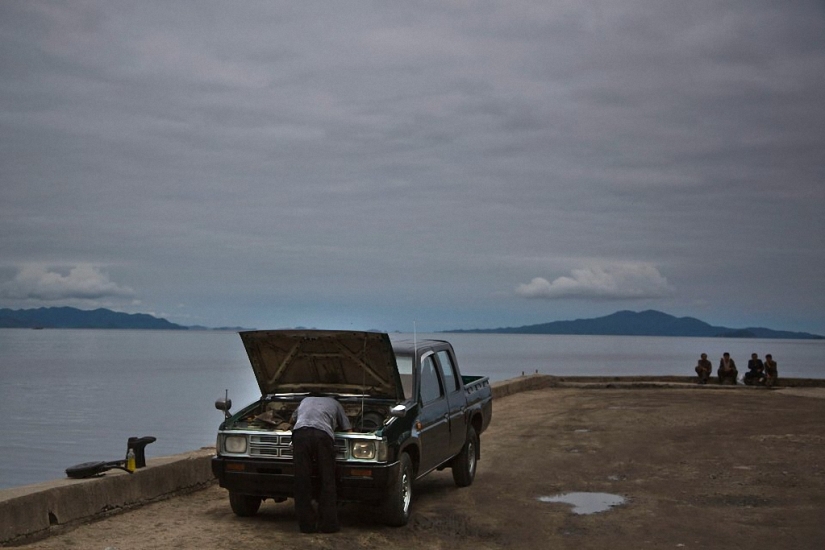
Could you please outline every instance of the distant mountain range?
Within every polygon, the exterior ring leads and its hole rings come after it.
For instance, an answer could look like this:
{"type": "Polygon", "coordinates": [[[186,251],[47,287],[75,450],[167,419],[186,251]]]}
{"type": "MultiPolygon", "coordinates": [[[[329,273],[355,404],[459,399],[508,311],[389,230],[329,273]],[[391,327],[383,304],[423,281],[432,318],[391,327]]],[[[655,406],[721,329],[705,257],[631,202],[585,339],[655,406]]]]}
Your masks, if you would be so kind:
{"type": "Polygon", "coordinates": [[[823,336],[801,332],[780,331],[758,327],[751,327],[738,329],[712,325],[691,317],[677,317],[654,310],[641,311],[643,312],[620,311],[604,317],[553,322],[515,327],[488,329],[454,330],[444,332],[454,333],[544,334],[567,335],[611,335],[634,336],[715,337],[779,339],[823,339],[823,336]]]}
{"type": "MultiPolygon", "coordinates": [[[[515,327],[488,329],[450,330],[443,332],[452,333],[550,334],[565,335],[675,336],[680,337],[716,337],[782,339],[823,339],[823,336],[802,332],[779,331],[766,328],[752,327],[738,329],[711,325],[691,317],[677,317],[654,310],[649,310],[641,312],[620,311],[604,317],[553,322],[515,327]]],[[[147,314],[127,314],[106,309],[82,310],[70,307],[53,307],[23,310],[0,309],[0,328],[62,328],[117,329],[184,330],[229,330],[233,331],[250,330],[242,327],[223,327],[211,329],[203,326],[184,326],[147,314]]]]}
{"type": "Polygon", "coordinates": [[[105,329],[136,329],[187,330],[188,327],[170,322],[164,319],[147,314],[130,314],[117,312],[102,308],[93,310],[82,310],[70,307],[51,307],[23,310],[0,309],[0,328],[82,328],[105,329]]]}

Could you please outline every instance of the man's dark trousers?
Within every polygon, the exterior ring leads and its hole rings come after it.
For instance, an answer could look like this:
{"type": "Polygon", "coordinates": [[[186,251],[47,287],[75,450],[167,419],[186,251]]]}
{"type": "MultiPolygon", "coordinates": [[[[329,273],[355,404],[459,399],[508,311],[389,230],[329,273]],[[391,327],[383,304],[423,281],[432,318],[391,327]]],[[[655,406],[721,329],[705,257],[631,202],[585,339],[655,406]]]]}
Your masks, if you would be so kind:
{"type": "Polygon", "coordinates": [[[314,428],[301,428],[293,431],[292,438],[295,473],[295,507],[301,532],[314,532],[316,528],[316,516],[312,506],[313,491],[312,479],[313,461],[317,464],[320,483],[317,529],[323,532],[334,532],[339,530],[337,515],[334,441],[327,433],[314,428]]]}

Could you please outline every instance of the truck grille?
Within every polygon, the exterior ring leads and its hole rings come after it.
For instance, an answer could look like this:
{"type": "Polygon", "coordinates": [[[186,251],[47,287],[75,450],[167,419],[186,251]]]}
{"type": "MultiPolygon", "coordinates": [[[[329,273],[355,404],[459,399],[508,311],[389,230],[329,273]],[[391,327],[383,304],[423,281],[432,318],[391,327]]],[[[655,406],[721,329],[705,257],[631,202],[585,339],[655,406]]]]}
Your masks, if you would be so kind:
{"type": "Polygon", "coordinates": [[[254,456],[279,457],[292,458],[291,435],[252,435],[250,438],[250,446],[249,455],[254,456]]]}
{"type": "MultiPolygon", "coordinates": [[[[293,451],[291,443],[291,435],[251,435],[250,439],[249,452],[250,456],[259,457],[274,457],[287,458],[291,459],[293,456],[293,451]]],[[[335,443],[336,460],[347,460],[348,449],[347,440],[336,438],[335,443]]]]}
{"type": "Polygon", "coordinates": [[[347,460],[347,452],[348,448],[347,441],[343,439],[338,439],[336,438],[335,442],[336,460],[347,460]]]}

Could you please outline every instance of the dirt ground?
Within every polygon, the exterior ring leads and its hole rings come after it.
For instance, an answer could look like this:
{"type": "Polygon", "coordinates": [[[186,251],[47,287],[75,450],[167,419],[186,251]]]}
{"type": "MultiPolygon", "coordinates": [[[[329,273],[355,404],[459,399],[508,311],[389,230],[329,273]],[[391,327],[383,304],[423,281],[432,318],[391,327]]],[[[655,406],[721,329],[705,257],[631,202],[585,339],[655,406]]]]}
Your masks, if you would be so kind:
{"type": "Polygon", "coordinates": [[[760,388],[700,388],[686,389],[550,389],[513,395],[494,402],[494,422],[481,438],[482,458],[473,486],[457,489],[448,470],[430,475],[414,486],[413,517],[406,528],[389,528],[380,524],[372,507],[346,504],[340,510],[342,532],[332,535],[301,535],[298,531],[291,501],[279,504],[266,501],[257,517],[240,519],[232,514],[225,491],[216,486],[196,493],[153,504],[28,545],[22,548],[123,550],[233,548],[430,548],[435,549],[472,548],[643,549],[650,548],[777,549],[825,549],[825,400],[760,388]],[[538,500],[567,492],[605,493],[624,497],[625,503],[597,513],[575,514],[570,505],[538,500]]]}

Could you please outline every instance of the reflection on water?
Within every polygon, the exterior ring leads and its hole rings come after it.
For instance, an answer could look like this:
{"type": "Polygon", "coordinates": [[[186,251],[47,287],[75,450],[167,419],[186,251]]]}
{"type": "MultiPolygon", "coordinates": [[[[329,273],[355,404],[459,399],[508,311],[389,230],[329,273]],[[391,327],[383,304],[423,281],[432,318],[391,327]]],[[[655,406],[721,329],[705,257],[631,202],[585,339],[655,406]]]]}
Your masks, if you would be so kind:
{"type": "Polygon", "coordinates": [[[575,514],[591,514],[605,511],[614,506],[625,504],[625,498],[620,496],[606,493],[576,492],[564,493],[552,497],[546,496],[539,497],[538,500],[542,502],[571,504],[573,506],[572,511],[575,514]]]}

